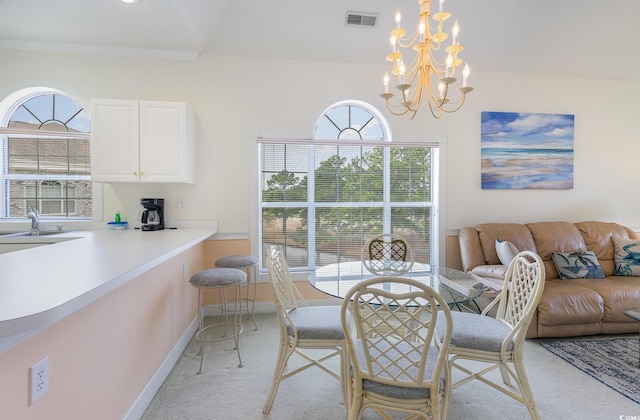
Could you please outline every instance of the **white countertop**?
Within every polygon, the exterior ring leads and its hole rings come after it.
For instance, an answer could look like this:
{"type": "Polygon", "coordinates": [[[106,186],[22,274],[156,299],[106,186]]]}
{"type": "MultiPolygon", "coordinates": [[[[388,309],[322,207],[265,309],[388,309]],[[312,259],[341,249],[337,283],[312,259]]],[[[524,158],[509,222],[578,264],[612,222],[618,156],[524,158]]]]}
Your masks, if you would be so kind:
{"type": "Polygon", "coordinates": [[[101,230],[71,231],[53,236],[79,238],[43,246],[7,253],[0,255],[0,352],[19,341],[78,310],[163,262],[206,239],[216,233],[215,224],[206,228],[185,228],[146,232],[138,230],[101,230]]]}

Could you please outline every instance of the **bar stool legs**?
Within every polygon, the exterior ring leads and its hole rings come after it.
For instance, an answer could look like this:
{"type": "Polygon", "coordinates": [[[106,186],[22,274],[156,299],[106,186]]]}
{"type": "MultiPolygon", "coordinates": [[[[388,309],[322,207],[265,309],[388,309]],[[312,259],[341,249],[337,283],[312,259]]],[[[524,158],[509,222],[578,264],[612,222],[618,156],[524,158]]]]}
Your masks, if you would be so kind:
{"type": "Polygon", "coordinates": [[[254,326],[254,330],[259,330],[255,316],[255,309],[258,273],[258,265],[259,261],[256,257],[245,255],[233,255],[231,256],[223,257],[215,261],[215,266],[221,268],[233,268],[245,271],[247,275],[246,295],[234,303],[239,304],[245,303],[245,308],[247,313],[247,317],[252,319],[254,326]]]}
{"type": "Polygon", "coordinates": [[[248,276],[246,291],[246,296],[245,300],[246,306],[247,316],[251,315],[253,322],[255,331],[259,330],[255,316],[256,290],[257,292],[258,267],[257,263],[251,267],[247,269],[251,271],[252,275],[247,272],[248,276]],[[250,298],[250,285],[250,281],[252,284],[252,295],[250,298]]]}
{"type": "Polygon", "coordinates": [[[204,354],[204,342],[217,342],[233,339],[239,362],[238,367],[244,367],[240,354],[239,337],[243,330],[242,322],[242,308],[236,304],[233,313],[233,320],[229,320],[230,312],[226,310],[222,312],[220,321],[206,326],[204,324],[202,293],[203,289],[212,288],[219,290],[221,304],[226,308],[226,291],[230,286],[235,288],[236,297],[241,296],[241,286],[246,283],[246,273],[241,270],[225,268],[213,268],[215,269],[204,270],[197,273],[192,276],[189,281],[193,286],[198,288],[198,332],[195,334],[200,341],[200,349],[198,355],[200,355],[200,366],[197,374],[201,374],[202,370],[204,354]],[[222,336],[218,337],[205,336],[205,332],[216,329],[224,329],[222,336]]]}

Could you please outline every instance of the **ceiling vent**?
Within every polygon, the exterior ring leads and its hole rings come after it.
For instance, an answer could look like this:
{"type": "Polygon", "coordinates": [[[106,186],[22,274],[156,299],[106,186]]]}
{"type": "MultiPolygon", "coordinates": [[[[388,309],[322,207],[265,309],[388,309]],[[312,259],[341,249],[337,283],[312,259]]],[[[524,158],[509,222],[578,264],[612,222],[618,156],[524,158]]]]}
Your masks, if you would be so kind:
{"type": "Polygon", "coordinates": [[[377,24],[378,14],[357,12],[346,12],[346,26],[357,26],[375,28],[377,24]]]}

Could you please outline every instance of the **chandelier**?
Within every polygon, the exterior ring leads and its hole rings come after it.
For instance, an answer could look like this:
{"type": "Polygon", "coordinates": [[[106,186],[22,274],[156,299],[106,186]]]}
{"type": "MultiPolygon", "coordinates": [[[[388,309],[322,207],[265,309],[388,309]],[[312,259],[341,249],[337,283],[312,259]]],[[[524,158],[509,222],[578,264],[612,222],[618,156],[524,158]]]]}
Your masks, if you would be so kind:
{"type": "Polygon", "coordinates": [[[468,64],[464,64],[462,86],[457,88],[459,95],[455,101],[450,98],[450,87],[458,81],[455,77],[457,68],[464,62],[457,56],[463,49],[458,37],[460,28],[457,19],[451,28],[452,38],[450,43],[444,43],[450,36],[443,31],[443,23],[450,18],[451,13],[443,11],[444,0],[439,0],[439,11],[431,15],[431,0],[418,0],[420,7],[418,27],[413,35],[405,38],[406,30],[401,27],[401,15],[398,10],[395,16],[396,28],[391,31],[390,39],[392,51],[385,59],[393,63],[392,75],[396,76],[399,84],[395,87],[400,91],[400,102],[394,105],[390,101],[395,95],[389,91],[389,74],[385,73],[384,80],[385,92],[380,95],[385,100],[388,110],[395,115],[405,115],[412,120],[425,99],[434,118],[440,118],[442,114],[456,112],[463,104],[467,94],[474,89],[467,85],[470,70],[468,64]],[[415,57],[410,65],[406,65],[401,50],[410,48],[415,51],[415,57]],[[444,52],[440,51],[444,45],[444,52]],[[441,57],[435,57],[439,53],[441,57]]]}

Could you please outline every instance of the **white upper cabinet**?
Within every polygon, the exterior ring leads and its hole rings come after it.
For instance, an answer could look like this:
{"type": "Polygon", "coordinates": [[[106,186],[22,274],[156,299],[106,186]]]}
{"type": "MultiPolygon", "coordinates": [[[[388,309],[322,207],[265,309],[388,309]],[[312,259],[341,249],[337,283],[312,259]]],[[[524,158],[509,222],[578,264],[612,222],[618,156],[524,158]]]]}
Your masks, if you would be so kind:
{"type": "Polygon", "coordinates": [[[188,104],[176,102],[136,101],[126,100],[96,99],[91,101],[91,154],[92,180],[97,182],[118,183],[136,183],[140,182],[155,183],[194,183],[195,138],[194,133],[195,117],[188,104]]]}

